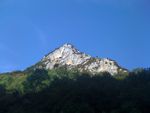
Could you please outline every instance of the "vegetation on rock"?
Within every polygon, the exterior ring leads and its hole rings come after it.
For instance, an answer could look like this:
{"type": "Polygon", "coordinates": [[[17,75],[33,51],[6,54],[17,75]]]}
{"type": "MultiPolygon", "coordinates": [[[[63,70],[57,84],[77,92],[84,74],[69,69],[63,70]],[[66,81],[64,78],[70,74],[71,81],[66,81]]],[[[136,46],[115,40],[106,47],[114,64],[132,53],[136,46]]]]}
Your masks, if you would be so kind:
{"type": "Polygon", "coordinates": [[[60,69],[46,70],[40,69],[29,72],[17,72],[1,74],[0,77],[0,113],[149,113],[150,103],[150,69],[138,69],[132,72],[128,73],[128,75],[119,74],[115,76],[112,76],[108,73],[100,73],[93,76],[86,72],[80,73],[76,70],[69,71],[64,68],[58,68],[60,69]]]}

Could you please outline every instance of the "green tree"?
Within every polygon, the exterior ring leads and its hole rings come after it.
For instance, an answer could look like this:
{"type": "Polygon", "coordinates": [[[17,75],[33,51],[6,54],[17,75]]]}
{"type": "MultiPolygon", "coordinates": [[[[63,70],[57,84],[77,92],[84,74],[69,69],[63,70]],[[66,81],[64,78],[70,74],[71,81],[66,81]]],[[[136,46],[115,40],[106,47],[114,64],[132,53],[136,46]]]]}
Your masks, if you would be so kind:
{"type": "Polygon", "coordinates": [[[30,75],[29,76],[27,79],[24,84],[26,89],[28,90],[26,91],[30,91],[37,92],[41,90],[47,86],[48,86],[49,82],[49,80],[48,71],[43,69],[35,69],[37,70],[33,71],[34,72],[30,75]]]}

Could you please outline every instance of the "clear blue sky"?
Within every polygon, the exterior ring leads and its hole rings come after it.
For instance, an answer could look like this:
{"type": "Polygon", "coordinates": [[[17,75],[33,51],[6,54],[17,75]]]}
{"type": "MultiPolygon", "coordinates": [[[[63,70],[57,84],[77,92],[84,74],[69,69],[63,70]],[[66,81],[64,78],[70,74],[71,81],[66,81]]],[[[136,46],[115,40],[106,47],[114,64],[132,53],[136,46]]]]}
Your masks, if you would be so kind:
{"type": "Polygon", "coordinates": [[[9,71],[23,69],[37,62],[46,54],[57,47],[67,42],[74,44],[80,51],[84,52],[93,56],[106,57],[116,60],[120,65],[124,67],[129,69],[133,69],[137,67],[150,67],[150,0],[0,0],[0,72],[4,72],[9,71]]]}

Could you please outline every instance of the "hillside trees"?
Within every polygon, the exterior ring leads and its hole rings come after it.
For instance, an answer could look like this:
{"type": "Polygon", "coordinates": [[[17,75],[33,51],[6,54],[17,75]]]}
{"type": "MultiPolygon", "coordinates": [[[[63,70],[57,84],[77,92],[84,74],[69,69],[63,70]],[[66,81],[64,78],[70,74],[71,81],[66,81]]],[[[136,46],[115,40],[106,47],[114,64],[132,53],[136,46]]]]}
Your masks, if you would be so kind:
{"type": "Polygon", "coordinates": [[[59,70],[55,69],[56,70],[45,70],[41,69],[39,70],[35,70],[28,74],[26,72],[25,76],[16,76],[4,75],[0,76],[0,107],[0,112],[5,113],[149,113],[150,111],[150,69],[146,69],[129,73],[129,75],[122,79],[119,79],[110,75],[109,73],[103,73],[94,75],[94,76],[89,73],[80,73],[76,71],[69,71],[63,68],[59,70]],[[20,93],[21,89],[23,89],[24,93],[20,93]],[[9,92],[6,90],[9,89],[9,92]]]}
{"type": "Polygon", "coordinates": [[[32,75],[29,75],[24,83],[25,88],[26,92],[31,92],[29,91],[38,92],[47,86],[48,86],[49,82],[49,80],[48,71],[43,69],[36,69],[38,70],[34,70],[31,74],[32,75]]]}

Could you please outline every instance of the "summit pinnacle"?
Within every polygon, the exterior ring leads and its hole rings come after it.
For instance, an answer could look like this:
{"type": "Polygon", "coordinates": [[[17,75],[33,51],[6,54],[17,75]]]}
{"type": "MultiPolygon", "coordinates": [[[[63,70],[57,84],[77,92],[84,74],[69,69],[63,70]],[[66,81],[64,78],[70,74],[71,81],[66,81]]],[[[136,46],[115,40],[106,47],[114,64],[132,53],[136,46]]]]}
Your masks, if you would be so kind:
{"type": "Polygon", "coordinates": [[[43,57],[43,59],[38,63],[34,66],[32,66],[36,69],[38,68],[51,69],[58,68],[63,66],[67,66],[68,69],[70,69],[76,68],[80,71],[86,71],[90,72],[94,74],[102,72],[107,72],[111,74],[112,75],[118,74],[120,72],[127,72],[127,70],[120,67],[114,60],[111,60],[107,58],[100,59],[102,58],[97,58],[91,57],[91,56],[81,52],[74,47],[73,45],[67,43],[62,46],[56,49],[47,55],[43,57]]]}

